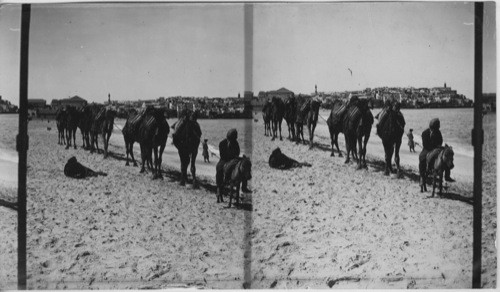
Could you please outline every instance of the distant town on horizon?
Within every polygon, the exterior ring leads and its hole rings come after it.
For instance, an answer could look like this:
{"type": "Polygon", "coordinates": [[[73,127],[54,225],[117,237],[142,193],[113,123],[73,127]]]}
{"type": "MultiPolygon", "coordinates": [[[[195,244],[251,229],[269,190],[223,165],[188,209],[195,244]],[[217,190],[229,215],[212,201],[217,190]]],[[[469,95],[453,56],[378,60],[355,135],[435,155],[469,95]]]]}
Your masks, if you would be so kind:
{"type": "MultiPolygon", "coordinates": [[[[182,96],[160,97],[156,99],[119,100],[112,99],[110,94],[102,104],[111,105],[117,109],[119,116],[126,117],[130,110],[150,106],[167,109],[171,115],[176,116],[180,109],[187,108],[200,112],[200,118],[251,118],[252,110],[260,108],[272,97],[278,97],[285,100],[291,97],[298,96],[322,100],[322,107],[329,109],[335,100],[347,101],[351,96],[369,99],[373,108],[381,108],[387,99],[400,102],[403,108],[445,108],[472,107],[474,102],[450,87],[445,82],[442,87],[427,88],[423,87],[418,88],[412,87],[381,87],[352,91],[318,91],[316,85],[313,92],[305,94],[301,93],[296,93],[283,87],[276,90],[264,91],[259,91],[257,95],[250,91],[245,91],[242,97],[240,93],[235,97],[205,97],[182,96]]],[[[52,116],[59,109],[65,106],[83,107],[89,102],[78,95],[64,99],[52,99],[49,106],[46,99],[28,99],[28,107],[32,116],[52,116]]],[[[496,93],[484,93],[483,107],[488,110],[496,110],[496,93]]],[[[18,107],[5,100],[0,96],[0,113],[14,113],[18,111],[18,107]]]]}

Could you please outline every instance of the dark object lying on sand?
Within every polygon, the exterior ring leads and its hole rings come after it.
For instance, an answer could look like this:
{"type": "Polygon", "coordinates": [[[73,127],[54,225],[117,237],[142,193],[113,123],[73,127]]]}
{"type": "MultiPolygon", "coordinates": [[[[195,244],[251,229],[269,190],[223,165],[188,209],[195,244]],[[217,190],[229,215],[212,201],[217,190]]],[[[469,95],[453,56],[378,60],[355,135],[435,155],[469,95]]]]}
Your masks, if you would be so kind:
{"type": "Polygon", "coordinates": [[[69,177],[79,179],[89,177],[95,177],[99,175],[106,176],[107,176],[107,174],[103,172],[96,172],[86,167],[79,163],[75,157],[71,157],[66,164],[64,168],[64,174],[69,177]]]}
{"type": "Polygon", "coordinates": [[[276,148],[272,153],[269,158],[269,165],[271,168],[282,169],[288,169],[296,167],[303,167],[301,166],[311,167],[311,164],[304,162],[299,162],[287,156],[281,152],[280,148],[276,148]]]}

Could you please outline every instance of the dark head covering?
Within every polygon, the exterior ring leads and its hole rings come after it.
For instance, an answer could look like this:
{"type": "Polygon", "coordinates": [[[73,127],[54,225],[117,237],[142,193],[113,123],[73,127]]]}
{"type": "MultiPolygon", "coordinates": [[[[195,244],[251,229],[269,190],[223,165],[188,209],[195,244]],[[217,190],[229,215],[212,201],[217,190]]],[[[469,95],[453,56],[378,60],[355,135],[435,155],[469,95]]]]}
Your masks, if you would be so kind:
{"type": "Polygon", "coordinates": [[[227,139],[229,140],[233,140],[233,141],[237,139],[237,134],[238,136],[237,130],[233,128],[234,129],[230,129],[227,133],[227,139]]]}
{"type": "Polygon", "coordinates": [[[437,118],[435,118],[431,120],[429,124],[429,128],[432,130],[438,130],[440,127],[440,120],[437,118]]]}

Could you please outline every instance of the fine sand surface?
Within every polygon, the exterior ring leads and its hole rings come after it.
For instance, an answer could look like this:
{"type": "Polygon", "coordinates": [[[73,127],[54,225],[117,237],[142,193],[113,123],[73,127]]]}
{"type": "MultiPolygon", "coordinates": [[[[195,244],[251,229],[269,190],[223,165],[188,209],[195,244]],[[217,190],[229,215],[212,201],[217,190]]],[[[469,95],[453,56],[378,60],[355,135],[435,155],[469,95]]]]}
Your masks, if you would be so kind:
{"type": "MultiPolygon", "coordinates": [[[[179,166],[173,163],[174,157],[178,160],[178,155],[169,141],[163,160],[165,173],[165,180],[151,180],[151,174],[139,174],[139,167],[125,167],[123,141],[119,135],[112,135],[110,150],[112,156],[104,160],[102,154],[91,154],[81,148],[81,135],[77,134],[78,149],[65,149],[57,143],[55,124],[35,120],[29,123],[30,146],[28,156],[28,255],[28,289],[98,289],[159,288],[194,286],[212,288],[241,288],[244,277],[245,230],[249,225],[245,215],[251,212],[240,208],[225,208],[228,204],[217,204],[214,183],[215,165],[218,159],[214,157],[210,164],[203,165],[202,157],[197,160],[200,188],[195,190],[189,183],[186,187],[179,186],[179,166]],[[80,180],[64,177],[63,170],[66,161],[74,155],[80,163],[94,170],[107,172],[107,176],[80,180]],[[52,131],[47,131],[47,126],[52,126],[52,131]]],[[[2,289],[15,289],[17,285],[17,255],[16,212],[0,207],[2,235],[0,241],[0,281],[2,289]]],[[[15,188],[6,198],[16,198],[15,188]]]]}
{"type": "MultiPolygon", "coordinates": [[[[318,124],[318,147],[308,151],[308,145],[296,145],[286,139],[273,141],[265,135],[262,120],[259,115],[253,129],[253,180],[252,271],[252,288],[263,288],[471,288],[472,284],[472,236],[473,208],[471,204],[472,192],[472,165],[466,165],[467,158],[457,157],[456,169],[451,173],[458,181],[450,185],[449,194],[439,198],[427,198],[431,192],[420,193],[416,168],[418,161],[417,154],[410,154],[405,144],[401,159],[404,170],[404,178],[386,177],[383,173],[383,155],[380,138],[373,134],[368,148],[369,170],[356,170],[356,164],[344,164],[344,158],[330,157],[328,131],[323,120],[318,124]],[[312,167],[283,171],[272,169],[268,166],[269,155],[275,147],[280,147],[283,153],[297,160],[311,163],[312,167]]],[[[496,232],[496,115],[488,115],[484,120],[485,134],[483,177],[483,216],[482,285],[487,288],[496,288],[497,253],[495,248],[496,232]]],[[[341,150],[345,151],[342,133],[339,137],[341,150]]],[[[287,133],[285,121],[282,133],[287,133]]]]}
{"type": "MultiPolygon", "coordinates": [[[[192,286],[210,288],[241,288],[249,271],[255,288],[470,288],[472,271],[472,192],[471,171],[458,166],[452,175],[459,180],[451,185],[448,194],[440,198],[427,198],[430,193],[420,194],[414,162],[406,157],[416,158],[416,154],[402,154],[404,179],[383,176],[382,154],[376,150],[381,140],[373,134],[368,149],[369,169],[357,171],[354,164],[344,165],[344,158],[331,158],[323,122],[318,125],[318,148],[309,151],[307,145],[296,145],[287,140],[273,141],[264,136],[262,121],[258,116],[259,123],[253,123],[253,164],[252,195],[244,198],[244,208],[225,208],[226,204],[216,204],[214,182],[215,156],[210,164],[204,164],[199,156],[197,165],[201,188],[196,190],[178,185],[178,157],[169,140],[164,158],[165,180],[151,180],[151,174],[139,174],[139,167],[125,167],[122,137],[114,133],[111,139],[111,157],[104,160],[102,154],[92,154],[80,148],[66,150],[58,144],[56,131],[47,131],[47,122],[33,121],[29,124],[30,145],[28,157],[28,289],[95,289],[162,288],[192,286]],[[275,147],[280,147],[285,154],[300,161],[310,162],[313,167],[283,171],[268,168],[268,156],[275,147]],[[72,156],[76,156],[81,163],[95,170],[106,172],[109,176],[79,180],[66,178],[63,173],[64,164],[72,156]],[[251,265],[245,265],[251,253],[251,265]]],[[[485,288],[496,288],[496,124],[495,115],[487,115],[484,122],[485,132],[483,179],[483,232],[482,283],[485,288]]],[[[0,263],[0,281],[2,289],[15,289],[17,285],[17,245],[16,212],[0,207],[0,263]]],[[[4,180],[0,188],[1,199],[16,199],[16,186],[4,180]]],[[[344,152],[343,136],[339,135],[340,145],[344,152]]],[[[81,138],[78,132],[77,145],[81,146],[81,138]]]]}

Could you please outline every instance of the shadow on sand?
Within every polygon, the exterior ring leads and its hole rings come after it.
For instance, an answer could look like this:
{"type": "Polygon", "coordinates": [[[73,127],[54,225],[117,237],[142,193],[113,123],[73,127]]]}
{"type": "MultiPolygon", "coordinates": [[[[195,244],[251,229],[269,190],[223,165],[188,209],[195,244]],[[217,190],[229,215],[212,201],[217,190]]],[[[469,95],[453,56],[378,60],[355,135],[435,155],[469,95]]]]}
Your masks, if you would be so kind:
{"type": "Polygon", "coordinates": [[[461,195],[455,193],[449,192],[450,193],[443,192],[443,194],[441,195],[436,194],[436,198],[441,199],[446,199],[463,202],[468,204],[472,205],[474,204],[474,200],[473,198],[465,197],[461,195]]]}
{"type": "MultiPolygon", "coordinates": [[[[202,188],[208,192],[214,194],[214,202],[215,200],[215,195],[217,192],[217,187],[209,180],[198,177],[198,186],[202,188]]],[[[177,170],[169,169],[162,169],[162,174],[167,178],[174,182],[180,183],[181,179],[181,172],[177,170]]],[[[236,208],[248,211],[252,211],[253,207],[251,203],[251,196],[248,197],[240,194],[240,203],[236,208]]],[[[115,153],[115,152],[108,151],[108,157],[121,161],[126,161],[126,158],[124,154],[115,153]]],[[[192,179],[188,178],[185,185],[192,185],[192,179]]],[[[140,161],[137,161],[138,165],[140,165],[140,161]]],[[[227,199],[229,199],[226,194],[227,199]]]]}
{"type": "MultiPolygon", "coordinates": [[[[473,205],[474,201],[473,198],[463,196],[459,194],[450,192],[443,192],[442,196],[437,196],[437,198],[446,199],[463,202],[468,204],[473,205]]],[[[385,161],[380,159],[375,158],[371,156],[367,156],[367,165],[375,172],[385,172],[385,161]]],[[[420,174],[416,173],[411,169],[401,166],[400,168],[401,174],[401,178],[407,178],[412,181],[418,184],[420,180],[420,174]]],[[[315,143],[315,148],[319,149],[323,151],[331,152],[331,145],[325,144],[315,143]]],[[[427,182],[428,188],[432,193],[432,177],[428,177],[427,182]]],[[[347,153],[341,150],[343,157],[336,156],[331,159],[336,159],[340,158],[345,159],[346,154],[347,153]]],[[[353,162],[357,163],[356,162],[353,158],[353,162]]],[[[334,152],[337,153],[337,151],[334,152]]]]}

